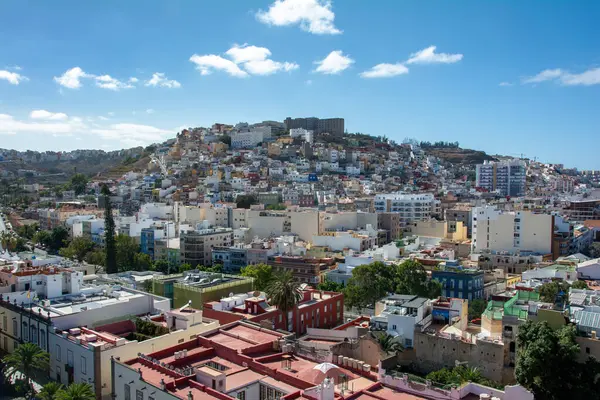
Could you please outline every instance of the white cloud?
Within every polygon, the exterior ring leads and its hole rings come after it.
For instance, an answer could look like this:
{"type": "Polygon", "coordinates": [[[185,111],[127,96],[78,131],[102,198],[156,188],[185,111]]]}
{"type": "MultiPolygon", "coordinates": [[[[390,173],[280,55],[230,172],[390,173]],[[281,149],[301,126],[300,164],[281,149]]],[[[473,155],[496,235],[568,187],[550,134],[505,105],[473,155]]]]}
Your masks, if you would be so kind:
{"type": "Polygon", "coordinates": [[[44,110],[35,110],[30,113],[30,118],[33,119],[38,119],[54,121],[63,121],[68,119],[68,118],[67,114],[63,113],[55,113],[44,110]]]}
{"type": "Polygon", "coordinates": [[[108,112],[107,115],[112,117],[116,115],[115,114],[114,112],[108,112]]]}
{"type": "Polygon", "coordinates": [[[104,139],[111,140],[118,140],[122,142],[131,144],[132,142],[143,143],[151,143],[163,140],[174,133],[170,131],[151,126],[127,123],[111,124],[105,128],[89,130],[92,134],[96,134],[104,139]]]}
{"type": "Polygon", "coordinates": [[[110,119],[104,116],[98,116],[98,119],[102,121],[106,121],[110,119]]]}
{"type": "Polygon", "coordinates": [[[108,75],[103,75],[101,76],[96,76],[95,78],[96,82],[96,86],[105,89],[116,91],[123,89],[127,89],[134,88],[132,84],[121,81],[108,75]]]}
{"type": "Polygon", "coordinates": [[[53,119],[48,114],[57,115],[62,113],[49,113],[43,110],[35,110],[29,116],[36,115],[30,120],[20,120],[6,114],[0,114],[0,135],[31,134],[43,134],[55,137],[73,136],[84,137],[94,135],[111,142],[114,147],[126,147],[131,145],[148,144],[163,140],[173,135],[174,131],[162,129],[153,126],[124,123],[119,123],[107,125],[92,124],[91,126],[83,122],[81,118],[77,117],[53,119]]]}
{"type": "Polygon", "coordinates": [[[444,64],[455,63],[463,59],[463,55],[461,54],[435,53],[436,46],[431,46],[426,48],[415,53],[412,53],[406,63],[409,64],[427,64],[442,63],[444,64]]]}
{"type": "Polygon", "coordinates": [[[277,0],[270,5],[268,11],[259,10],[256,16],[259,21],[266,24],[278,26],[299,25],[302,30],[315,34],[340,34],[343,32],[336,28],[334,24],[335,15],[332,9],[332,5],[330,0],[277,0]]]}
{"type": "Polygon", "coordinates": [[[81,87],[81,79],[91,77],[91,76],[87,74],[79,67],[75,67],[68,70],[62,75],[59,77],[54,77],[55,81],[62,86],[71,89],[77,89],[81,87]]]}
{"type": "Polygon", "coordinates": [[[22,82],[27,80],[29,79],[24,76],[20,75],[19,73],[7,71],[8,70],[0,70],[0,80],[5,80],[14,85],[18,85],[22,82]]]}
{"type": "Polygon", "coordinates": [[[236,44],[225,53],[228,56],[232,59],[232,61],[238,64],[250,61],[258,61],[267,59],[271,55],[271,51],[264,47],[259,47],[252,45],[244,44],[240,46],[236,44]]]}
{"type": "Polygon", "coordinates": [[[4,114],[0,116],[0,134],[32,133],[65,134],[73,133],[75,130],[80,129],[83,124],[79,121],[75,120],[63,121],[29,122],[17,120],[9,115],[4,114]]]}
{"type": "Polygon", "coordinates": [[[513,84],[509,82],[502,82],[498,85],[504,87],[513,86],[513,84]]]}
{"type": "Polygon", "coordinates": [[[400,63],[392,64],[386,63],[382,63],[376,65],[370,69],[361,73],[360,76],[364,78],[385,78],[409,73],[409,69],[404,65],[400,63]]]}
{"type": "Polygon", "coordinates": [[[545,81],[557,79],[563,75],[563,71],[560,69],[547,69],[534,76],[524,79],[523,83],[527,84],[528,83],[539,83],[545,81]]]}
{"type": "Polygon", "coordinates": [[[246,44],[240,45],[236,44],[224,53],[232,60],[216,55],[194,55],[189,59],[196,64],[202,75],[207,75],[211,73],[215,70],[222,70],[235,77],[247,77],[249,74],[254,75],[268,75],[282,71],[289,72],[299,68],[298,64],[291,62],[281,62],[270,59],[271,51],[264,47],[260,47],[246,44]]]}
{"type": "Polygon", "coordinates": [[[351,58],[343,54],[341,50],[334,50],[322,60],[313,62],[319,66],[314,71],[326,74],[337,74],[343,71],[351,66],[355,61],[351,58]]]}
{"type": "Polygon", "coordinates": [[[574,74],[566,73],[561,77],[561,81],[564,85],[568,85],[570,86],[575,85],[579,85],[588,86],[600,84],[600,68],[594,68],[583,72],[579,74],[574,74]]]}
{"type": "Polygon", "coordinates": [[[196,68],[200,71],[201,75],[209,75],[215,70],[220,70],[224,71],[230,75],[236,77],[246,77],[249,75],[236,64],[230,60],[229,60],[217,55],[201,55],[194,54],[189,60],[195,64],[196,64],[196,68]]]}
{"type": "Polygon", "coordinates": [[[136,83],[140,80],[138,78],[134,77],[130,77],[128,81],[130,83],[136,83]]]}
{"type": "Polygon", "coordinates": [[[600,68],[593,68],[578,74],[574,74],[562,69],[546,69],[535,75],[524,79],[522,84],[531,84],[540,83],[546,81],[555,81],[567,86],[588,86],[600,84],[600,68]]]}
{"type": "Polygon", "coordinates": [[[7,66],[6,68],[11,70],[20,71],[22,70],[22,67],[18,65],[13,65],[11,66],[7,66]]]}
{"type": "Polygon", "coordinates": [[[284,71],[289,72],[298,68],[299,68],[299,65],[295,63],[284,62],[284,63],[279,62],[268,59],[264,60],[249,61],[243,65],[246,71],[254,75],[269,75],[283,70],[284,71]]]}
{"type": "Polygon", "coordinates": [[[96,86],[105,89],[116,91],[123,89],[129,89],[135,87],[131,84],[137,82],[137,78],[130,78],[127,82],[121,81],[108,75],[96,75],[87,73],[79,67],[75,67],[68,70],[59,77],[54,77],[54,80],[63,87],[71,89],[79,89],[82,85],[82,79],[92,79],[96,81],[96,86]]]}
{"type": "Polygon", "coordinates": [[[147,109],[146,112],[147,114],[151,114],[155,113],[155,110],[150,108],[151,109],[147,109]]]}
{"type": "Polygon", "coordinates": [[[164,73],[158,73],[158,72],[153,74],[150,80],[146,81],[145,86],[161,87],[172,88],[180,88],[181,84],[175,80],[171,80],[167,79],[164,73]]]}

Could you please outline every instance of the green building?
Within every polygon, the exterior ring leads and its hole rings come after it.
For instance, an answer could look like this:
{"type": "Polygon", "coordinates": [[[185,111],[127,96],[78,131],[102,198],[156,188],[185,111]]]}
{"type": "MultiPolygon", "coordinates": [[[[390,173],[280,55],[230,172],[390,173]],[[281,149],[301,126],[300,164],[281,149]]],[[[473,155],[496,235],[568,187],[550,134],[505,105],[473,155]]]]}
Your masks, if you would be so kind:
{"type": "Polygon", "coordinates": [[[240,293],[253,291],[253,278],[219,273],[215,273],[191,271],[189,272],[162,276],[158,276],[153,279],[153,293],[171,299],[172,307],[177,308],[185,305],[190,301],[193,308],[201,310],[205,302],[218,301],[232,293],[240,293]]]}

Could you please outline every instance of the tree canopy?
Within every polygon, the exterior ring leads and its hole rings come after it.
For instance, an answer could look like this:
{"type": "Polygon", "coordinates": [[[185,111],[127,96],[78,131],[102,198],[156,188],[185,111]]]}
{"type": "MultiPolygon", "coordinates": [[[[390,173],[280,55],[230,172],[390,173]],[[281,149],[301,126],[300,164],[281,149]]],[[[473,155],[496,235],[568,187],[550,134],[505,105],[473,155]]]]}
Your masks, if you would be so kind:
{"type": "Polygon", "coordinates": [[[86,258],[87,254],[93,250],[95,245],[89,238],[85,237],[76,237],[67,246],[60,249],[59,253],[61,256],[82,262],[86,258]]]}
{"type": "Polygon", "coordinates": [[[579,345],[576,341],[576,331],[573,325],[564,326],[557,330],[553,330],[547,322],[534,322],[530,320],[520,326],[517,336],[517,359],[515,371],[516,378],[519,383],[533,392],[535,398],[545,400],[597,398],[597,393],[600,393],[600,382],[598,378],[600,374],[600,363],[591,357],[584,363],[577,362],[580,351],[579,345]]]}
{"type": "Polygon", "coordinates": [[[273,278],[273,271],[272,266],[264,264],[257,264],[253,265],[249,265],[241,269],[241,275],[254,278],[254,288],[257,290],[262,291],[266,290],[267,287],[273,278]]]}
{"type": "Polygon", "coordinates": [[[348,306],[362,308],[373,304],[390,293],[414,295],[430,298],[438,297],[441,293],[441,286],[438,282],[429,280],[425,269],[418,261],[407,260],[399,264],[389,265],[379,261],[355,267],[352,271],[352,276],[343,291],[345,296],[345,302],[348,306]]]}

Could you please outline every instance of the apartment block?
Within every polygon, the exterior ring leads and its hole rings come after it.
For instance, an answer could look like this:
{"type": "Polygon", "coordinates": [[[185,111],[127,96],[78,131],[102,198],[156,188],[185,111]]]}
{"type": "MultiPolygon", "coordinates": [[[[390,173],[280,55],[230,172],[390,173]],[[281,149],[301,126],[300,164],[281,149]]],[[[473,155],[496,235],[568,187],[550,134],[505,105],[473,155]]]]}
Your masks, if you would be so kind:
{"type": "Polygon", "coordinates": [[[227,247],[233,245],[233,230],[230,228],[216,228],[214,229],[205,229],[197,231],[193,231],[181,234],[180,239],[180,259],[182,263],[189,263],[194,267],[208,265],[212,265],[212,247],[227,247]]]}
{"type": "Polygon", "coordinates": [[[510,253],[516,253],[522,251],[527,251],[542,254],[551,254],[554,234],[554,216],[546,214],[537,214],[527,211],[506,212],[500,210],[493,206],[486,206],[473,208],[472,231],[472,246],[473,252],[480,252],[484,250],[497,251],[502,251],[510,253]]]}
{"type": "Polygon", "coordinates": [[[326,274],[329,270],[334,268],[336,263],[334,258],[313,258],[298,256],[270,256],[267,263],[272,266],[275,271],[284,272],[291,272],[298,281],[311,284],[317,284],[323,282],[326,274]]]}
{"type": "Polygon", "coordinates": [[[526,195],[526,179],[527,167],[525,162],[521,160],[515,159],[508,161],[494,162],[486,161],[482,164],[476,165],[476,186],[482,188],[491,192],[496,191],[505,196],[509,196],[516,197],[526,195]]]}
{"type": "Polygon", "coordinates": [[[288,117],[284,121],[287,130],[289,130],[301,128],[307,130],[312,130],[316,134],[328,133],[334,136],[342,136],[345,130],[344,122],[344,118],[337,118],[321,119],[313,117],[305,118],[295,118],[288,117]]]}
{"type": "Polygon", "coordinates": [[[419,194],[390,193],[388,194],[379,194],[375,196],[374,205],[376,213],[397,213],[400,217],[400,224],[403,228],[409,223],[416,221],[428,220],[439,211],[440,205],[440,201],[435,199],[433,195],[429,193],[419,194]]]}

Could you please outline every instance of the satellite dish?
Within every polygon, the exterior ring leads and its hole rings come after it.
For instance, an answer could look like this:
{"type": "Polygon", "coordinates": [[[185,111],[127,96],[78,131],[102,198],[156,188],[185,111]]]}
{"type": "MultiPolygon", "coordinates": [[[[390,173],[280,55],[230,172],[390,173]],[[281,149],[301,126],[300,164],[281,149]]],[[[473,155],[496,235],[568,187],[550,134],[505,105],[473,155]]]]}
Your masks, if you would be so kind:
{"type": "Polygon", "coordinates": [[[261,292],[259,291],[254,291],[253,294],[254,297],[259,297],[261,294],[261,292]]]}
{"type": "Polygon", "coordinates": [[[228,297],[233,297],[234,295],[234,293],[232,292],[230,292],[228,297]]]}

